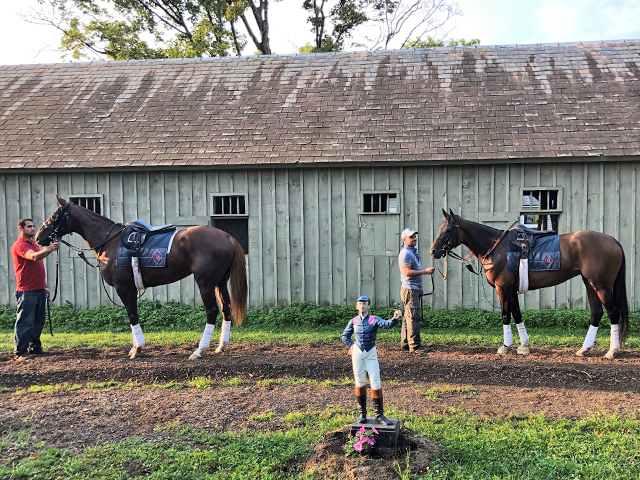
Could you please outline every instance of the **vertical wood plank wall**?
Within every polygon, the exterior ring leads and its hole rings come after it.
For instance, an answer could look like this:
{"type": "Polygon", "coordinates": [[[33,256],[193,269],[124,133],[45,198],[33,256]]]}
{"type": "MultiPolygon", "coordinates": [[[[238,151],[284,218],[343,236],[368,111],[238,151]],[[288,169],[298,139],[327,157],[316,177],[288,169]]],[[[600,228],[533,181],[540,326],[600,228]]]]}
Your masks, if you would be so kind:
{"type": "MultiPolygon", "coordinates": [[[[249,248],[248,265],[250,306],[255,307],[304,302],[323,304],[353,303],[359,294],[369,294],[378,305],[399,301],[399,273],[396,258],[400,247],[399,232],[407,226],[420,231],[418,247],[424,266],[436,265],[444,270],[444,262],[431,260],[428,250],[443,219],[441,209],[450,209],[466,218],[502,229],[518,220],[522,187],[562,187],[562,212],[559,224],[560,234],[587,228],[614,235],[625,248],[627,285],[630,308],[640,308],[640,273],[636,267],[640,254],[640,210],[637,192],[640,162],[605,162],[486,165],[322,168],[237,169],[128,172],[0,173],[0,226],[0,267],[0,304],[14,304],[15,281],[9,248],[17,236],[16,224],[20,217],[33,217],[38,226],[55,207],[54,195],[102,194],[104,215],[119,222],[142,219],[153,224],[173,223],[180,228],[195,224],[210,224],[212,193],[246,194],[249,217],[249,248]],[[362,214],[362,191],[389,191],[398,193],[399,214],[383,215],[362,214]]],[[[491,287],[466,271],[459,262],[450,261],[448,281],[435,277],[436,293],[424,299],[432,308],[475,307],[492,309],[499,304],[491,287]]],[[[64,245],[61,250],[59,303],[69,302],[77,306],[109,305],[97,271],[90,268],[64,245]]],[[[579,277],[556,287],[528,293],[521,298],[522,309],[559,308],[587,308],[584,287],[579,277]]],[[[192,276],[178,283],[149,289],[144,298],[163,301],[175,300],[188,304],[202,303],[192,276]]],[[[46,258],[48,281],[53,286],[55,256],[46,258]]],[[[69,239],[76,246],[87,247],[76,234],[69,239]]],[[[462,256],[470,253],[462,246],[462,256]]]]}

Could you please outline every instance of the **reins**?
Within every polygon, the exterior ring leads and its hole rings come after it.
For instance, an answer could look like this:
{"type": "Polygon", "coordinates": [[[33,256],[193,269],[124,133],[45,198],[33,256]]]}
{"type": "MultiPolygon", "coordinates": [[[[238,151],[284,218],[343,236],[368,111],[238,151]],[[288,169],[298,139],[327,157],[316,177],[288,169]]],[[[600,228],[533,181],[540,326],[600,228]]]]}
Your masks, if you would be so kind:
{"type": "MultiPolygon", "coordinates": [[[[47,237],[53,242],[58,242],[67,246],[78,253],[78,257],[82,259],[87,265],[93,268],[99,268],[100,264],[99,259],[97,266],[90,263],[83,252],[97,251],[97,257],[101,254],[104,246],[113,239],[122,233],[125,227],[116,232],[112,235],[110,235],[112,231],[119,223],[113,222],[111,226],[107,232],[103,241],[94,246],[89,245],[89,248],[82,248],[74,246],[57,235],[65,220],[68,216],[73,203],[68,202],[68,206],[64,209],[63,216],[58,225],[54,227],[54,231],[47,237]]],[[[53,336],[50,308],[50,303],[56,300],[58,291],[59,265],[60,254],[58,249],[56,261],[56,280],[53,299],[47,301],[47,309],[51,336],[53,336]]],[[[108,299],[115,305],[120,307],[124,306],[116,303],[112,298],[106,288],[104,277],[101,274],[101,282],[105,293],[108,299]]],[[[146,293],[146,289],[138,296],[138,300],[146,293]]],[[[66,232],[61,235],[63,235],[70,232],[66,232]]]]}

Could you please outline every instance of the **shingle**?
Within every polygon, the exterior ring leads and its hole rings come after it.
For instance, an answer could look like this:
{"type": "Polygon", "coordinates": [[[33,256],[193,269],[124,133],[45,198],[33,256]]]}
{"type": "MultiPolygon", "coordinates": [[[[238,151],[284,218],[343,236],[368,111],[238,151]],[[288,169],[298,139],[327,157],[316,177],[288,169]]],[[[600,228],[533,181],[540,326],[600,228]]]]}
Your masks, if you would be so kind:
{"type": "Polygon", "coordinates": [[[52,168],[148,166],[231,165],[413,161],[444,161],[571,157],[584,157],[605,153],[609,156],[640,155],[640,41],[497,47],[447,48],[329,54],[186,60],[166,60],[14,66],[0,67],[0,168],[52,168]]]}

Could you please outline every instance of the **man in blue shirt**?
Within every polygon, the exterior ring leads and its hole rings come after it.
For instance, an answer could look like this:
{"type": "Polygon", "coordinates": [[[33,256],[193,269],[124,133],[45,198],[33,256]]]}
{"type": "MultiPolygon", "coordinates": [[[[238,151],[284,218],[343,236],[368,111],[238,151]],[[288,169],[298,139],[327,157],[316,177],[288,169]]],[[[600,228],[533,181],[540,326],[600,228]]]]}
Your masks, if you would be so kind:
{"type": "Polygon", "coordinates": [[[412,352],[429,352],[428,348],[421,345],[420,329],[422,318],[422,296],[423,292],[422,275],[432,275],[435,271],[434,267],[423,269],[420,262],[420,257],[416,248],[418,232],[410,228],[406,228],[401,234],[403,245],[398,257],[402,283],[401,290],[401,298],[404,305],[404,315],[401,330],[401,347],[412,352]]]}
{"type": "Polygon", "coordinates": [[[388,320],[369,314],[371,299],[366,296],[359,296],[356,305],[359,315],[350,320],[342,335],[342,340],[349,348],[348,354],[351,355],[355,381],[355,392],[361,412],[355,421],[359,423],[366,423],[366,376],[368,372],[371,389],[371,395],[375,411],[375,420],[379,423],[385,425],[392,425],[391,421],[384,416],[383,409],[383,401],[379,365],[375,343],[378,329],[389,329],[397,324],[397,320],[401,315],[400,311],[396,310],[392,319],[388,320]],[[351,338],[355,334],[355,343],[351,338]]]}

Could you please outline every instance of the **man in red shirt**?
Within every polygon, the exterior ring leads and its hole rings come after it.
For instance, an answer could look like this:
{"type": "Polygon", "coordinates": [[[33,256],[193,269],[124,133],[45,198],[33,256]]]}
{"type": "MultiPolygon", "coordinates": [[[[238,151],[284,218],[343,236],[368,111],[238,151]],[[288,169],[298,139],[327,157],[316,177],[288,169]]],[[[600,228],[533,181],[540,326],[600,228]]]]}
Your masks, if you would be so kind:
{"type": "Polygon", "coordinates": [[[43,259],[53,252],[59,249],[59,245],[56,241],[42,251],[34,240],[35,230],[33,219],[23,218],[18,223],[19,237],[12,247],[12,255],[16,280],[16,286],[17,318],[14,333],[14,351],[15,359],[20,361],[30,358],[27,354],[43,354],[40,338],[41,332],[45,323],[46,298],[50,295],[47,287],[43,259]]]}

